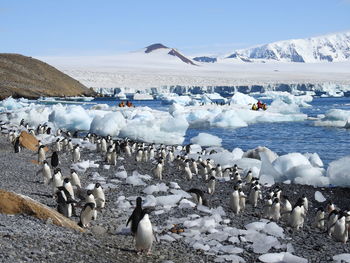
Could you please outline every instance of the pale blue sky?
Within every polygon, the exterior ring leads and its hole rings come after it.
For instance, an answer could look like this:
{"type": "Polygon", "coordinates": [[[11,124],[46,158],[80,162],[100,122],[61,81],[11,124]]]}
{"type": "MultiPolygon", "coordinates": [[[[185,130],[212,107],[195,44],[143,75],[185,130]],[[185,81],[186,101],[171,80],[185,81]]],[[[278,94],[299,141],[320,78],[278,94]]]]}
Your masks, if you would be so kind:
{"type": "Polygon", "coordinates": [[[13,52],[31,56],[96,55],[112,54],[136,50],[151,44],[159,42],[171,47],[177,48],[185,54],[192,54],[223,53],[237,49],[284,39],[310,37],[335,32],[350,30],[350,0],[218,0],[142,1],[129,0],[119,1],[105,0],[0,0],[0,52],[13,52]]]}

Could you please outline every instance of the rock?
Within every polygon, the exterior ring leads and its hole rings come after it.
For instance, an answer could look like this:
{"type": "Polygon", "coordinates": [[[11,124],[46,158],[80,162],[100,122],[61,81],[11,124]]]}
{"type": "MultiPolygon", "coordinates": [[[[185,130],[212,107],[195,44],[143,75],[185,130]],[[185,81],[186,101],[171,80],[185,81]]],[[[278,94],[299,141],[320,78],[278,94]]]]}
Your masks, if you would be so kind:
{"type": "Polygon", "coordinates": [[[94,234],[98,235],[102,235],[106,233],[107,231],[104,227],[96,225],[97,226],[93,226],[91,230],[94,234]]]}
{"type": "Polygon", "coordinates": [[[10,192],[0,189],[0,213],[9,214],[24,214],[32,216],[46,221],[49,219],[51,219],[53,223],[59,226],[67,227],[76,230],[83,232],[84,230],[78,226],[75,222],[65,217],[61,214],[54,210],[26,196],[17,194],[13,192],[10,192]]]}

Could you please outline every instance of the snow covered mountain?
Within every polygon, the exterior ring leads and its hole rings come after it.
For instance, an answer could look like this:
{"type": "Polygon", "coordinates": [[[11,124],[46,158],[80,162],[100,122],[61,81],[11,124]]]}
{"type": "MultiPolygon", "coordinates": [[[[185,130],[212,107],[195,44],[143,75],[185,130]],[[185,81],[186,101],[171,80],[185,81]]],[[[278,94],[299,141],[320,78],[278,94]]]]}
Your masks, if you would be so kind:
{"type": "Polygon", "coordinates": [[[244,61],[245,62],[254,62],[251,60],[269,60],[287,62],[320,62],[324,61],[333,62],[337,62],[350,60],[350,31],[338,33],[321,36],[304,39],[295,39],[275,42],[246,49],[237,50],[232,54],[227,57],[244,61]]]}

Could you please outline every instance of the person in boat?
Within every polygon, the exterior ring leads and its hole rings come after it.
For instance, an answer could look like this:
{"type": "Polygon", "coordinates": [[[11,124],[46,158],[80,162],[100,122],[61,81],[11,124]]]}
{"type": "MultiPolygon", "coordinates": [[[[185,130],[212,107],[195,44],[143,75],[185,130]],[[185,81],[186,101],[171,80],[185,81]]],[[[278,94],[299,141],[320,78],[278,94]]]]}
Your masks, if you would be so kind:
{"type": "Polygon", "coordinates": [[[252,110],[256,110],[254,111],[258,110],[258,108],[256,104],[254,103],[252,106],[252,110]]]}
{"type": "Polygon", "coordinates": [[[257,108],[260,109],[262,108],[262,103],[259,99],[257,103],[257,108]]]}

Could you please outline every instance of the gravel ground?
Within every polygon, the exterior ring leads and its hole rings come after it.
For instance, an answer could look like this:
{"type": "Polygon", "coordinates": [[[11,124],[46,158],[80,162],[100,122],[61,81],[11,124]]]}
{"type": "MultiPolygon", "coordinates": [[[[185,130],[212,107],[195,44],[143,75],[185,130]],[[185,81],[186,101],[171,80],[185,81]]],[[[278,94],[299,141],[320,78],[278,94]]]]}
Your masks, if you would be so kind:
{"type": "MultiPolygon", "coordinates": [[[[133,208],[127,209],[119,209],[116,204],[120,196],[130,197],[131,201],[135,196],[142,195],[143,186],[132,186],[121,182],[111,189],[105,189],[106,199],[106,207],[98,215],[97,220],[92,222],[92,226],[83,233],[57,226],[26,215],[0,215],[0,262],[7,262],[164,262],[168,261],[179,262],[214,262],[216,255],[209,255],[200,250],[195,250],[180,238],[173,242],[162,241],[154,243],[151,255],[138,255],[134,249],[132,237],[123,231],[126,222],[133,208]]],[[[289,196],[292,203],[304,193],[312,204],[303,230],[295,231],[288,228],[282,221],[278,224],[284,228],[286,237],[281,243],[293,245],[295,255],[306,258],[311,262],[332,262],[332,256],[343,253],[350,253],[349,245],[334,241],[325,234],[310,227],[316,207],[326,204],[318,204],[314,199],[315,190],[321,191],[326,198],[332,200],[342,209],[347,209],[350,199],[349,189],[343,188],[314,188],[309,186],[280,184],[283,193],[289,196]]],[[[37,158],[36,154],[25,149],[18,154],[14,153],[12,146],[3,134],[0,138],[0,188],[23,194],[51,207],[55,208],[56,201],[51,197],[51,188],[43,184],[41,175],[35,174],[39,167],[30,161],[37,158]]],[[[233,215],[228,206],[229,194],[233,187],[230,182],[222,183],[218,182],[215,194],[210,199],[210,207],[222,206],[230,220],[228,226],[244,229],[245,225],[249,223],[259,221],[262,213],[262,208],[254,209],[247,205],[246,211],[237,216],[233,215]]],[[[141,174],[150,174],[154,164],[148,163],[137,164],[133,157],[126,158],[118,161],[118,165],[109,169],[103,169],[103,164],[98,168],[89,168],[84,174],[79,173],[83,187],[93,182],[91,175],[95,172],[106,178],[106,183],[115,183],[115,174],[119,166],[123,165],[129,176],[135,169],[141,174]]],[[[164,229],[168,224],[168,219],[185,217],[194,213],[203,216],[208,214],[194,209],[179,209],[175,207],[162,214],[156,215],[152,213],[150,218],[153,225],[158,229],[164,229]]],[[[164,170],[163,183],[177,182],[184,191],[193,187],[205,189],[206,185],[200,179],[196,178],[191,181],[184,180],[183,174],[173,167],[168,165],[164,170]]],[[[259,254],[255,254],[246,242],[237,245],[245,250],[239,254],[246,262],[258,262],[259,254]]],[[[60,153],[62,175],[68,175],[71,162],[71,155],[67,153],[60,153]]],[[[101,156],[84,148],[81,160],[102,160],[101,156]]],[[[152,179],[148,184],[157,184],[160,180],[152,179]]],[[[279,252],[287,249],[271,249],[270,252],[279,252]]],[[[77,216],[71,219],[77,221],[77,216]]]]}

